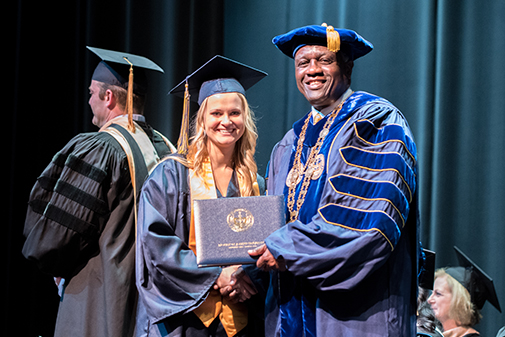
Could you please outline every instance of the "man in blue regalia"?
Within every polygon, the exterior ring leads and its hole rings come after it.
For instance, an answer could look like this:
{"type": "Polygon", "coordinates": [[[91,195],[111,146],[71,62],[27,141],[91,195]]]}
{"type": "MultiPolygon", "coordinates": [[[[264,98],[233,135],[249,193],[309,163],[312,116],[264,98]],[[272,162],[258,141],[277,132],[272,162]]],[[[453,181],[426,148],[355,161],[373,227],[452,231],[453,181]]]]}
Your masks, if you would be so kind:
{"type": "Polygon", "coordinates": [[[373,46],[354,31],[323,25],[298,28],[274,38],[273,43],[295,62],[295,75],[298,88],[312,106],[311,111],[295,123],[273,150],[269,164],[267,187],[269,195],[285,194],[287,224],[269,236],[264,245],[249,253],[258,258],[257,267],[272,271],[266,306],[266,336],[415,336],[417,279],[418,221],[416,145],[406,119],[396,107],[386,100],[369,93],[351,90],[350,85],[354,60],[370,52],[373,46]]]}

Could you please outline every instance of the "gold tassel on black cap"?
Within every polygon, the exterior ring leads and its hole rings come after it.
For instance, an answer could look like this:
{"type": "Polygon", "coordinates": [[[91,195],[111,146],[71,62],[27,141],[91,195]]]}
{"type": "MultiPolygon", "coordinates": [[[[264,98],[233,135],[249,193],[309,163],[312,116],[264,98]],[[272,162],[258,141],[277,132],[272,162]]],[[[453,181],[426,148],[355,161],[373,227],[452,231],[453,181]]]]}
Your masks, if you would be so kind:
{"type": "Polygon", "coordinates": [[[128,115],[128,128],[131,132],[135,133],[135,127],[133,123],[133,69],[133,65],[126,57],[122,57],[130,64],[129,77],[126,107],[126,111],[128,115]]]}
{"type": "Polygon", "coordinates": [[[336,30],[335,31],[333,26],[329,26],[325,23],[324,22],[321,26],[326,27],[327,43],[327,49],[330,51],[334,52],[338,52],[340,49],[340,43],[341,43],[339,34],[336,30]]]}
{"type": "Polygon", "coordinates": [[[186,78],[185,88],[183,108],[183,114],[181,124],[181,128],[179,138],[177,144],[177,150],[178,154],[183,155],[187,155],[188,149],[188,136],[189,132],[190,98],[187,79],[186,78]]]}

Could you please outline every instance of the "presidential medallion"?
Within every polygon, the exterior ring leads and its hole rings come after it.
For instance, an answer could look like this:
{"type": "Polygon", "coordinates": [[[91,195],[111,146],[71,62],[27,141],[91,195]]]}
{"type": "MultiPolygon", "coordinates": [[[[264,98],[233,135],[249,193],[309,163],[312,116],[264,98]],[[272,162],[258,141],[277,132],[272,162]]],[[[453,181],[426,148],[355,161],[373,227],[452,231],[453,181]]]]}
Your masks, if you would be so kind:
{"type": "Polygon", "coordinates": [[[241,209],[236,209],[229,213],[227,217],[227,222],[230,228],[235,232],[241,232],[246,230],[253,226],[254,222],[254,217],[251,212],[246,209],[240,208],[241,209]]]}
{"type": "Polygon", "coordinates": [[[324,169],[325,161],[324,155],[322,154],[318,154],[312,167],[311,168],[311,178],[312,180],[316,180],[320,178],[324,169]]]}
{"type": "Polygon", "coordinates": [[[300,182],[302,178],[301,170],[299,169],[299,165],[294,165],[289,172],[286,178],[286,186],[291,187],[293,187],[300,183],[300,182]]]}

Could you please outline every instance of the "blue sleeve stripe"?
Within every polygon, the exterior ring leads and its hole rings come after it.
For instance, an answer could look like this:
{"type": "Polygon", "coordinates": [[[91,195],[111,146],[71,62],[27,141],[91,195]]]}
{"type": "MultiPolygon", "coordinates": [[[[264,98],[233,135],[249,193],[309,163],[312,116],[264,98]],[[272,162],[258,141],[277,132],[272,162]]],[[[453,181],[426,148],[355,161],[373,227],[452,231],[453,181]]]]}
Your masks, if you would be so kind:
{"type": "Polygon", "coordinates": [[[375,152],[358,148],[356,147],[350,146],[339,149],[342,158],[348,165],[368,170],[381,172],[382,171],[393,171],[399,174],[400,177],[407,186],[410,195],[409,200],[412,198],[412,190],[415,190],[415,179],[416,181],[415,173],[409,165],[408,165],[400,154],[396,152],[375,152]]]}
{"type": "Polygon", "coordinates": [[[358,138],[364,142],[371,145],[381,145],[390,142],[397,142],[401,143],[412,160],[416,163],[417,153],[415,144],[413,140],[405,134],[404,128],[400,125],[396,124],[389,124],[381,128],[376,128],[372,122],[366,119],[364,120],[360,120],[354,124],[355,132],[358,138]]]}
{"type": "Polygon", "coordinates": [[[379,210],[365,210],[334,204],[328,204],[319,209],[319,213],[324,220],[329,223],[344,228],[355,231],[361,232],[378,231],[388,242],[393,250],[400,238],[401,232],[397,224],[386,212],[379,210]]]}
{"type": "Polygon", "coordinates": [[[337,193],[351,197],[357,198],[370,201],[377,200],[387,201],[396,211],[401,219],[403,228],[409,212],[409,204],[403,192],[393,183],[389,181],[373,181],[344,174],[340,174],[329,178],[329,180],[333,188],[337,193]]]}

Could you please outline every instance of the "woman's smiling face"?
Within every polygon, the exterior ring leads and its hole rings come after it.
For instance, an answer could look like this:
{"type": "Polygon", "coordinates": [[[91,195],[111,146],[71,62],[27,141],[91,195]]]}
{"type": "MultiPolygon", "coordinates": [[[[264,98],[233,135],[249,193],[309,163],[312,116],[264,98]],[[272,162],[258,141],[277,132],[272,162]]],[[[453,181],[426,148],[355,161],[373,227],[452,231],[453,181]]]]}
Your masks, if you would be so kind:
{"type": "Polygon", "coordinates": [[[244,109],[242,101],[237,93],[219,93],[211,96],[207,98],[207,108],[205,114],[204,125],[204,129],[208,137],[208,141],[219,148],[225,148],[230,146],[234,146],[237,141],[241,138],[245,131],[244,118],[244,109]]]}

